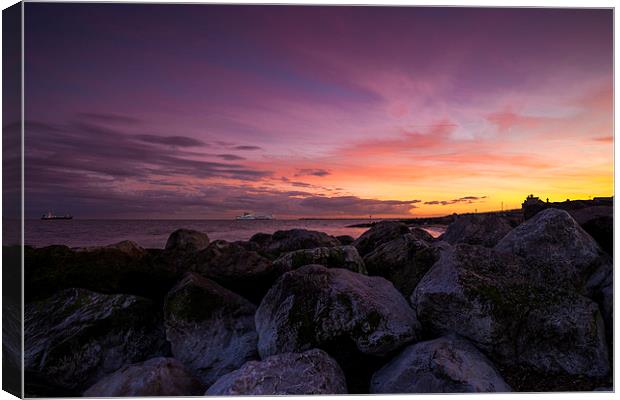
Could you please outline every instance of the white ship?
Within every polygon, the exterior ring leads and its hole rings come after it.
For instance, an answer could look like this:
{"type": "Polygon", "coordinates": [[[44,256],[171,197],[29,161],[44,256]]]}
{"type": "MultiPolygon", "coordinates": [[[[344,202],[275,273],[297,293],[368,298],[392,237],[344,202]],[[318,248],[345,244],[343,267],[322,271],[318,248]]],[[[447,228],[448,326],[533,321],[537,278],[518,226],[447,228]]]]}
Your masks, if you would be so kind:
{"type": "Polygon", "coordinates": [[[245,212],[244,211],[243,215],[239,216],[236,217],[237,220],[270,220],[274,219],[272,214],[261,215],[245,212]]]}

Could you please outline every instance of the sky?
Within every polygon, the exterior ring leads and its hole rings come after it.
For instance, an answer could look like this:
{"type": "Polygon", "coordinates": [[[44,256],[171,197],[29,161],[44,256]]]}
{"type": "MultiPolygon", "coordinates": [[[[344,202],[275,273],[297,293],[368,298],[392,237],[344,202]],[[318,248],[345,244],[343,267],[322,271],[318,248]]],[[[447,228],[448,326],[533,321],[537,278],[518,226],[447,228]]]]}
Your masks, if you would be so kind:
{"type": "Polygon", "coordinates": [[[319,217],[416,217],[517,208],[529,193],[555,201],[613,195],[613,18],[611,9],[553,9],[381,7],[25,3],[25,77],[26,217],[37,217],[49,210],[82,218],[231,218],[244,212],[268,213],[280,218],[319,217]]]}

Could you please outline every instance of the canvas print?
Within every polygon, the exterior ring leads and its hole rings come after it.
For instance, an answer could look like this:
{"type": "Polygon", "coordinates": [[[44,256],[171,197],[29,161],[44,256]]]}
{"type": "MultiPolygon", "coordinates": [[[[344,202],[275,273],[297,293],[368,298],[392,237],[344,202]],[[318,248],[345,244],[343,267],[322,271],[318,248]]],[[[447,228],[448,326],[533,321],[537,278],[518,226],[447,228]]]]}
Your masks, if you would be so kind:
{"type": "Polygon", "coordinates": [[[21,282],[12,282],[14,296],[5,298],[4,364],[23,372],[25,397],[191,396],[613,391],[613,9],[183,4],[64,3],[26,2],[16,10],[23,19],[23,110],[5,110],[4,139],[23,149],[23,171],[15,166],[6,196],[18,194],[23,179],[23,221],[11,226],[5,209],[4,230],[23,226],[23,243],[3,243],[4,255],[18,264],[23,250],[23,311],[18,300],[21,282]],[[11,347],[10,336],[24,338],[22,366],[19,346],[11,347]]]}

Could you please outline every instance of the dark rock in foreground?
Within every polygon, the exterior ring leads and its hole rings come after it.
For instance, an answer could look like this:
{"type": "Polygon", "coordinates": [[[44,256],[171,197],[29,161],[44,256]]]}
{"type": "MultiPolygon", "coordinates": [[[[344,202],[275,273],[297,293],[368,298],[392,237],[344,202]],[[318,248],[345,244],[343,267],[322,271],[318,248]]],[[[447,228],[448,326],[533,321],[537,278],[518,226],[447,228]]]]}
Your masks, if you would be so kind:
{"type": "Polygon", "coordinates": [[[176,267],[161,256],[162,250],[150,252],[132,242],[126,241],[114,245],[73,250],[65,246],[50,246],[42,248],[25,248],[25,302],[42,299],[61,289],[82,288],[102,293],[113,294],[124,293],[159,299],[165,294],[179,277],[179,273],[176,267]]]}
{"type": "Polygon", "coordinates": [[[404,234],[410,233],[409,227],[403,223],[390,221],[382,221],[375,224],[358,238],[353,243],[362,257],[364,257],[381,245],[390,241],[398,238],[404,234]]]}
{"type": "Polygon", "coordinates": [[[197,253],[191,262],[191,270],[203,276],[213,280],[235,292],[242,295],[250,300],[258,302],[271,286],[276,279],[287,270],[281,270],[268,259],[262,256],[255,251],[251,251],[236,243],[231,243],[221,240],[216,240],[203,250],[197,253]]]}
{"type": "Polygon", "coordinates": [[[448,226],[445,233],[441,237],[441,239],[451,244],[464,243],[474,245],[481,245],[487,247],[493,247],[507,234],[514,228],[508,220],[494,214],[484,214],[482,215],[466,215],[458,216],[453,223],[448,226]]]}
{"type": "Polygon", "coordinates": [[[27,305],[25,309],[25,355],[24,366],[27,371],[69,391],[81,391],[105,375],[111,373],[125,364],[140,361],[159,354],[165,341],[161,324],[161,315],[150,300],[130,295],[105,295],[81,289],[66,289],[47,299],[27,305]]]}
{"type": "Polygon", "coordinates": [[[507,392],[512,391],[490,361],[471,344],[466,340],[454,335],[419,343],[408,347],[395,358],[374,374],[371,383],[371,393],[453,393],[476,392],[507,392]]]}
{"type": "Polygon", "coordinates": [[[352,236],[346,235],[339,235],[341,236],[336,236],[336,238],[340,243],[342,245],[351,245],[354,241],[355,240],[352,236]]]}
{"type": "Polygon", "coordinates": [[[398,290],[406,296],[410,295],[420,280],[424,275],[439,258],[439,251],[425,241],[417,239],[413,233],[408,233],[380,245],[364,257],[364,262],[369,275],[381,276],[391,281],[398,290]]]}
{"type": "Polygon", "coordinates": [[[346,373],[348,389],[353,393],[367,393],[369,376],[379,365],[383,356],[416,339],[419,326],[414,313],[403,297],[390,282],[380,277],[370,277],[342,269],[330,269],[316,265],[309,265],[283,275],[266,295],[256,313],[256,324],[259,335],[259,352],[263,358],[279,353],[298,352],[313,348],[321,348],[334,357],[346,373]]]}
{"type": "Polygon", "coordinates": [[[555,270],[542,271],[533,279],[523,261],[510,255],[496,253],[492,250],[477,246],[459,245],[452,250],[444,251],[440,260],[422,279],[411,297],[411,301],[423,326],[434,334],[456,333],[471,340],[474,344],[497,363],[507,366],[517,366],[545,374],[583,375],[593,377],[606,376],[609,372],[609,366],[604,328],[597,305],[590,300],[572,291],[557,288],[555,270]]]}
{"type": "Polygon", "coordinates": [[[241,368],[222,377],[209,388],[205,395],[209,396],[218,395],[236,396],[255,395],[300,395],[323,394],[347,394],[345,377],[338,364],[325,352],[317,349],[313,349],[302,353],[284,353],[269,357],[262,361],[251,361],[245,364],[241,368]]]}
{"type": "Polygon", "coordinates": [[[189,229],[178,229],[171,234],[166,242],[165,249],[170,252],[181,253],[194,253],[204,249],[209,245],[210,241],[208,235],[205,233],[189,229]]]}
{"type": "Polygon", "coordinates": [[[204,385],[209,386],[220,377],[238,368],[246,362],[257,358],[256,346],[257,336],[254,324],[255,306],[242,297],[199,275],[188,273],[168,294],[165,301],[164,312],[166,335],[171,344],[172,353],[175,358],[191,369],[193,373],[204,385]]]}
{"type": "Polygon", "coordinates": [[[196,379],[191,374],[181,363],[173,358],[158,357],[141,363],[129,365],[103,378],[84,392],[84,397],[125,397],[148,396],[194,396],[201,395],[204,390],[203,385],[196,379]]]}
{"type": "Polygon", "coordinates": [[[363,274],[367,273],[364,263],[354,246],[337,246],[335,247],[322,247],[310,249],[304,249],[284,254],[274,261],[274,265],[281,271],[290,271],[306,265],[317,264],[330,268],[341,268],[363,274]]]}

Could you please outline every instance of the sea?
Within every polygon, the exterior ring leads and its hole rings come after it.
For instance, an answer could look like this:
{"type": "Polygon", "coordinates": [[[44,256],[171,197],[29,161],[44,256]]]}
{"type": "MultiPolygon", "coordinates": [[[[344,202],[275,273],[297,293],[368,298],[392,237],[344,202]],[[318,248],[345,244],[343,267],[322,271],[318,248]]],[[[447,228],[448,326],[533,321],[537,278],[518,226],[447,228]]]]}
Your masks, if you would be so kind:
{"type": "MultiPolygon", "coordinates": [[[[297,228],[320,231],[334,236],[347,235],[356,238],[369,228],[350,227],[350,225],[369,223],[368,219],[361,220],[339,220],[335,219],[325,220],[165,220],[93,220],[83,219],[61,220],[38,220],[33,219],[25,221],[25,229],[24,234],[25,244],[35,247],[42,247],[52,245],[65,245],[71,247],[86,247],[107,245],[130,239],[145,248],[164,248],[169,235],[177,229],[184,228],[196,230],[207,233],[211,240],[223,240],[230,241],[247,240],[255,234],[261,232],[266,233],[297,228]]],[[[440,235],[444,230],[440,227],[424,227],[428,232],[435,237],[440,235]]]]}

